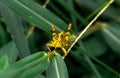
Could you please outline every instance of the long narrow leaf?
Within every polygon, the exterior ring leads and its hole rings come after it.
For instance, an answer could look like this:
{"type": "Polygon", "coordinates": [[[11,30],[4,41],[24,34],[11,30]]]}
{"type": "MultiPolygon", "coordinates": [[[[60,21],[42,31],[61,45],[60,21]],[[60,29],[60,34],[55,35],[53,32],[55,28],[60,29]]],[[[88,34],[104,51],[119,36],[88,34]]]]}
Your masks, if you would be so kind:
{"type": "Polygon", "coordinates": [[[26,57],[19,61],[15,63],[9,67],[5,70],[1,72],[0,73],[0,77],[3,78],[32,78],[39,74],[40,73],[41,73],[48,67],[49,63],[49,59],[48,55],[44,52],[39,52],[37,53],[36,53],[27,57],[26,57]]]}
{"type": "Polygon", "coordinates": [[[68,78],[68,73],[67,68],[62,58],[59,54],[55,54],[57,55],[51,59],[51,62],[48,68],[46,74],[47,72],[47,78],[68,78]]]}
{"type": "Polygon", "coordinates": [[[98,63],[102,66],[107,69],[113,73],[118,76],[120,74],[118,72],[107,65],[101,61],[99,60],[94,56],[88,52],[85,51],[76,46],[75,46],[79,51],[80,49],[80,53],[81,51],[84,55],[85,54],[98,63]]]}
{"type": "Polygon", "coordinates": [[[114,27],[108,24],[102,24],[105,26],[102,30],[102,34],[108,44],[111,48],[111,49],[120,54],[120,46],[119,48],[120,44],[120,30],[119,32],[120,28],[119,23],[118,25],[114,25],[114,27]]]}
{"type": "Polygon", "coordinates": [[[27,42],[25,38],[25,34],[24,34],[22,26],[22,22],[21,18],[10,10],[9,9],[9,8],[2,6],[0,6],[1,13],[3,18],[5,19],[6,25],[9,29],[10,31],[10,33],[15,42],[19,52],[21,58],[26,56],[30,54],[29,48],[28,47],[27,42]]]}
{"type": "Polygon", "coordinates": [[[1,22],[0,25],[0,44],[1,42],[0,46],[1,46],[7,43],[7,36],[5,31],[4,28],[3,29],[1,22]]]}
{"type": "Polygon", "coordinates": [[[63,6],[68,12],[73,14],[82,24],[86,26],[88,23],[85,19],[72,8],[71,7],[68,3],[63,0],[56,0],[59,4],[63,6]]]}
{"type": "Polygon", "coordinates": [[[14,63],[16,60],[18,56],[18,50],[14,42],[12,41],[10,42],[0,49],[0,57],[1,57],[6,54],[7,54],[9,61],[10,64],[14,63]]]}
{"type": "Polygon", "coordinates": [[[1,57],[0,58],[0,72],[4,70],[9,67],[9,65],[8,56],[6,54],[1,57]]]}
{"type": "Polygon", "coordinates": [[[51,31],[50,27],[51,28],[50,26],[52,25],[56,25],[57,26],[57,30],[60,31],[61,31],[61,27],[63,29],[67,28],[67,24],[65,23],[60,19],[52,13],[38,4],[33,1],[34,0],[28,0],[30,1],[26,0],[0,0],[0,3],[10,8],[25,19],[30,22],[34,24],[38,27],[42,29],[47,32],[50,32],[51,31]]]}

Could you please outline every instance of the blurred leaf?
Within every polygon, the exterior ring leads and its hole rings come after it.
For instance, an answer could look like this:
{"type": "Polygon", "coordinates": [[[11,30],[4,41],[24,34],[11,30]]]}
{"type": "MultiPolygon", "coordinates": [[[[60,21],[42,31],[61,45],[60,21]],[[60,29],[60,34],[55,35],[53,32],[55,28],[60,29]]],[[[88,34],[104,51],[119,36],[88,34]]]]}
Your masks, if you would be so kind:
{"type": "Polygon", "coordinates": [[[61,5],[63,5],[61,6],[65,8],[63,9],[65,9],[70,13],[74,15],[85,27],[88,23],[80,14],[76,12],[77,11],[73,9],[69,4],[69,3],[63,0],[55,0],[61,5]]]}
{"type": "Polygon", "coordinates": [[[60,8],[56,7],[58,6],[53,4],[55,3],[50,2],[49,4],[52,10],[53,9],[54,10],[56,14],[58,14],[62,19],[63,17],[63,20],[67,21],[65,22],[70,22],[70,19],[62,12],[60,8]]]}
{"type": "Polygon", "coordinates": [[[9,63],[7,55],[6,54],[1,57],[0,58],[0,72],[4,70],[9,67],[9,63]]]}
{"type": "Polygon", "coordinates": [[[0,57],[5,56],[3,55],[7,54],[10,65],[11,64],[15,62],[18,56],[18,51],[14,42],[12,41],[10,42],[0,49],[0,57]]]}
{"type": "Polygon", "coordinates": [[[93,70],[90,68],[90,66],[87,61],[86,61],[84,57],[80,56],[77,52],[71,51],[70,54],[74,59],[76,61],[84,67],[88,69],[89,71],[93,70]]]}
{"type": "Polygon", "coordinates": [[[14,40],[19,52],[20,57],[22,58],[30,54],[30,53],[27,42],[25,38],[25,34],[24,34],[22,26],[23,26],[21,18],[10,10],[10,9],[6,7],[1,5],[0,8],[2,17],[5,19],[6,25],[10,31],[10,33],[13,39],[14,40]]]}
{"type": "Polygon", "coordinates": [[[111,48],[111,49],[120,54],[120,25],[119,24],[115,24],[111,25],[106,23],[103,24],[104,28],[102,30],[102,34],[108,44],[111,48]]]}
{"type": "MultiPolygon", "coordinates": [[[[78,76],[78,77],[82,77],[83,76],[79,76],[80,72],[83,71],[81,72],[86,71],[84,68],[84,67],[87,68],[87,69],[90,74],[93,73],[95,74],[96,78],[103,78],[101,76],[103,75],[98,72],[100,67],[93,62],[88,56],[84,55],[83,55],[77,51],[78,52],[73,51],[71,52],[70,53],[74,59],[75,59],[73,63],[75,63],[77,61],[79,64],[80,69],[77,67],[75,72],[78,71],[79,72],[78,76]],[[82,66],[81,67],[81,65],[82,65],[82,66]],[[83,69],[82,70],[82,68],[83,68],[83,69]]],[[[76,65],[77,66],[78,66],[78,64],[76,65]]],[[[70,68],[72,67],[71,65],[70,68]]],[[[70,70],[70,69],[69,68],[69,70],[70,70]]],[[[86,75],[86,74],[85,73],[85,75],[86,75]]]]}
{"type": "Polygon", "coordinates": [[[35,77],[33,78],[46,78],[46,77],[40,74],[35,77]]]}
{"type": "Polygon", "coordinates": [[[105,43],[100,42],[97,38],[93,37],[95,38],[92,38],[88,40],[86,40],[88,41],[84,43],[86,44],[83,44],[84,49],[88,52],[89,52],[94,55],[97,56],[99,56],[105,53],[107,49],[107,47],[103,44],[105,43]]]}
{"type": "Polygon", "coordinates": [[[61,56],[61,54],[60,56],[57,52],[56,55],[56,56],[52,58],[51,57],[51,62],[46,72],[47,76],[47,78],[68,78],[68,73],[66,65],[64,61],[61,56]]]}
{"type": "Polygon", "coordinates": [[[36,38],[32,35],[34,34],[32,33],[27,40],[28,40],[29,46],[31,53],[33,53],[37,51],[36,45],[34,44],[36,44],[35,39],[36,38]]]}
{"type": "Polygon", "coordinates": [[[76,49],[77,49],[81,52],[86,55],[92,59],[105,68],[116,75],[117,76],[120,74],[115,70],[113,69],[109,66],[98,59],[90,53],[85,51],[85,50],[82,49],[76,46],[75,45],[76,49]]]}
{"type": "Polygon", "coordinates": [[[56,29],[59,31],[61,31],[61,28],[64,29],[66,28],[67,30],[67,26],[66,23],[65,23],[60,19],[52,13],[38,4],[33,1],[35,0],[28,0],[30,1],[26,0],[0,0],[0,2],[1,4],[6,6],[13,10],[14,11],[28,21],[34,24],[39,28],[40,28],[45,31],[48,32],[52,31],[51,30],[51,27],[49,26],[54,25],[58,27],[56,29]]]}
{"type": "Polygon", "coordinates": [[[10,67],[0,73],[0,77],[5,78],[32,78],[39,74],[40,73],[41,73],[47,68],[49,64],[49,60],[48,55],[44,52],[40,52],[36,53],[27,57],[26,57],[10,66],[10,67]]]}
{"type": "MultiPolygon", "coordinates": [[[[72,22],[70,23],[72,23],[74,32],[77,33],[78,32],[77,27],[77,20],[75,16],[71,13],[70,12],[70,17],[72,22]]],[[[71,8],[71,9],[75,9],[75,5],[73,0],[67,0],[67,1],[69,4],[71,8]]]]}
{"type": "Polygon", "coordinates": [[[119,4],[120,4],[120,0],[114,0],[119,4]]]}
{"type": "MultiPolygon", "coordinates": [[[[91,0],[86,0],[88,1],[84,0],[75,0],[76,3],[81,7],[88,8],[88,10],[92,11],[90,10],[95,11],[93,10],[98,11],[102,10],[100,8],[105,7],[101,5],[103,4],[107,1],[109,2],[109,0],[96,0],[97,1],[91,0]],[[102,3],[100,4],[99,5],[99,1],[102,1],[102,3]],[[101,6],[102,6],[103,7],[101,7],[101,6]]],[[[101,18],[102,16],[105,20],[106,18],[114,20],[119,20],[120,15],[120,11],[119,10],[115,10],[117,9],[112,6],[111,6],[102,14],[101,18]]],[[[117,0],[115,0],[115,1],[116,1],[117,0]]]]}
{"type": "MultiPolygon", "coordinates": [[[[119,77],[112,74],[108,71],[104,70],[101,71],[102,74],[102,78],[119,78],[119,77]]],[[[96,78],[95,74],[88,73],[90,74],[86,75],[85,74],[85,78],[96,78]]]]}
{"type": "Polygon", "coordinates": [[[91,67],[94,73],[97,78],[102,78],[102,76],[99,72],[95,65],[87,55],[84,55],[84,56],[88,63],[91,67]]]}
{"type": "Polygon", "coordinates": [[[1,46],[7,43],[7,36],[5,31],[2,25],[1,24],[0,22],[0,46],[1,46]]]}

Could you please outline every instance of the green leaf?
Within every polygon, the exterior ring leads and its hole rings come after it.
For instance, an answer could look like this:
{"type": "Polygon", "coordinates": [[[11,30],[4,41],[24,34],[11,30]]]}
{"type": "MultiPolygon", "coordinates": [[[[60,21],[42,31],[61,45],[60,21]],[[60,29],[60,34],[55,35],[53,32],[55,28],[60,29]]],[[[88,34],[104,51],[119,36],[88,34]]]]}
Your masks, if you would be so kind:
{"type": "Polygon", "coordinates": [[[61,28],[64,29],[66,28],[67,30],[67,26],[66,23],[65,23],[60,19],[52,13],[35,2],[33,1],[35,0],[28,0],[30,1],[26,0],[0,0],[0,3],[8,7],[21,16],[28,21],[34,24],[39,28],[47,32],[50,32],[51,30],[51,25],[54,25],[58,27],[56,29],[59,31],[61,31],[61,28]]]}
{"type": "Polygon", "coordinates": [[[14,40],[19,52],[20,57],[22,58],[30,54],[30,53],[27,42],[25,38],[25,36],[22,26],[23,25],[22,22],[21,18],[10,10],[10,9],[6,7],[1,5],[0,8],[2,17],[5,19],[5,23],[8,28],[10,31],[10,33],[13,39],[14,40]]]}
{"type": "Polygon", "coordinates": [[[0,73],[0,77],[5,78],[32,78],[39,74],[40,73],[41,73],[48,67],[49,63],[49,59],[48,55],[44,52],[40,52],[36,53],[27,57],[26,57],[19,61],[15,63],[8,68],[4,71],[0,73]]]}
{"type": "Polygon", "coordinates": [[[65,9],[70,13],[74,15],[82,24],[86,26],[88,23],[84,18],[71,7],[68,2],[67,2],[63,0],[55,0],[61,5],[63,5],[61,6],[65,8],[63,9],[65,9]]]}
{"type": "Polygon", "coordinates": [[[46,77],[40,74],[35,77],[33,78],[46,78],[46,77]]]}
{"type": "Polygon", "coordinates": [[[84,54],[88,56],[99,64],[110,71],[111,72],[118,76],[120,74],[118,72],[107,65],[98,59],[90,53],[85,51],[85,50],[82,49],[76,46],[74,47],[84,54]]]}
{"type": "MultiPolygon", "coordinates": [[[[97,69],[97,67],[95,65],[88,56],[84,55],[84,59],[83,56],[83,55],[78,54],[78,52],[72,52],[70,53],[75,60],[79,63],[81,64],[79,65],[82,65],[90,71],[94,73],[95,74],[97,78],[101,78],[101,76],[97,69]]],[[[83,46],[82,45],[82,47],[83,47],[83,46]]]]}
{"type": "Polygon", "coordinates": [[[5,31],[0,22],[0,46],[1,46],[7,43],[7,36],[5,31]]]}
{"type": "Polygon", "coordinates": [[[114,25],[106,24],[107,23],[103,24],[104,28],[102,30],[102,34],[104,38],[113,51],[115,51],[115,52],[120,54],[120,25],[118,24],[112,24],[114,25]]]}
{"type": "MultiPolygon", "coordinates": [[[[84,55],[85,58],[88,63],[91,67],[93,71],[97,78],[102,78],[102,77],[95,65],[87,55],[84,55]]],[[[83,46],[81,46],[83,51],[84,50],[85,50],[83,46]]]]}
{"type": "Polygon", "coordinates": [[[71,51],[70,54],[72,57],[72,59],[73,57],[76,62],[77,60],[77,62],[88,70],[91,71],[92,70],[90,66],[83,56],[80,56],[77,52],[73,51],[71,51]]]}
{"type": "Polygon", "coordinates": [[[51,57],[51,62],[46,72],[47,76],[47,78],[68,78],[68,73],[66,65],[64,61],[61,56],[61,54],[60,56],[57,52],[56,55],[56,56],[52,58],[51,57]]]}
{"type": "Polygon", "coordinates": [[[6,54],[1,57],[0,58],[0,71],[2,71],[9,67],[9,65],[8,56],[6,54]]]}
{"type": "Polygon", "coordinates": [[[5,56],[3,55],[7,54],[10,65],[11,64],[15,62],[18,56],[18,51],[16,46],[14,42],[12,41],[10,42],[4,46],[0,49],[0,57],[5,56]]]}
{"type": "Polygon", "coordinates": [[[86,44],[83,44],[84,49],[88,52],[89,52],[94,55],[97,56],[99,56],[105,53],[107,49],[107,47],[101,42],[96,38],[95,37],[90,39],[86,42],[84,43],[86,44]]]}
{"type": "MultiPolygon", "coordinates": [[[[81,7],[87,8],[88,9],[94,12],[92,12],[94,15],[92,15],[92,17],[90,16],[91,17],[90,20],[93,16],[95,16],[96,12],[97,14],[101,9],[101,8],[105,6],[105,5],[102,4],[106,4],[110,1],[108,0],[99,0],[95,1],[89,0],[88,1],[84,0],[75,0],[76,3],[81,7]],[[100,4],[99,1],[102,1],[100,4]],[[88,3],[89,3],[89,4],[88,5],[88,3]]],[[[112,6],[111,6],[100,16],[104,19],[107,19],[118,20],[118,19],[120,16],[120,11],[118,10],[116,10],[116,8],[112,6]]],[[[118,0],[113,0],[116,1],[118,0]]]]}
{"type": "Polygon", "coordinates": [[[61,16],[61,18],[67,22],[70,22],[70,19],[63,13],[65,12],[62,12],[60,8],[56,7],[58,6],[53,4],[55,3],[50,2],[49,5],[54,11],[54,12],[60,16],[61,16]]]}

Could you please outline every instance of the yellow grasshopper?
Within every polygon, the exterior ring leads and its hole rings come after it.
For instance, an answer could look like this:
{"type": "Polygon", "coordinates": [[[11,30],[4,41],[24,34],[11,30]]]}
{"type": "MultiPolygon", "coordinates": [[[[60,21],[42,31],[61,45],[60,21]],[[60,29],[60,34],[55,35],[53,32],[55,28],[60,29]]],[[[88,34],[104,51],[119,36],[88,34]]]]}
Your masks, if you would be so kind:
{"type": "Polygon", "coordinates": [[[57,35],[55,31],[55,27],[56,26],[52,25],[52,38],[51,42],[46,44],[49,51],[50,53],[51,51],[50,47],[51,48],[55,48],[52,50],[56,51],[57,49],[61,49],[64,55],[63,54],[63,58],[67,55],[67,51],[66,50],[69,44],[70,36],[70,31],[72,26],[71,22],[68,26],[68,31],[66,32],[62,31],[59,33],[57,35]]]}

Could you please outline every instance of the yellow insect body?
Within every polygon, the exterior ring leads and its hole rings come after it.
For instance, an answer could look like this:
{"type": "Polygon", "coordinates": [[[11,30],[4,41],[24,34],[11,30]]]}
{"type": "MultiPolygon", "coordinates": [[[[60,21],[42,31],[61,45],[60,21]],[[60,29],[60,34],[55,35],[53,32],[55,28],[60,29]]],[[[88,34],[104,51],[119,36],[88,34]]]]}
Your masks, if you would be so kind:
{"type": "MultiPolygon", "coordinates": [[[[54,49],[55,50],[59,48],[63,51],[64,55],[63,56],[64,58],[67,54],[66,49],[68,46],[69,45],[70,33],[69,31],[67,32],[61,31],[60,33],[56,34],[55,31],[55,27],[53,24],[52,29],[53,33],[52,34],[52,41],[49,43],[47,45],[48,50],[51,51],[50,48],[53,47],[54,49]]],[[[68,30],[72,29],[71,28],[72,24],[69,24],[68,26],[68,30]]]]}

